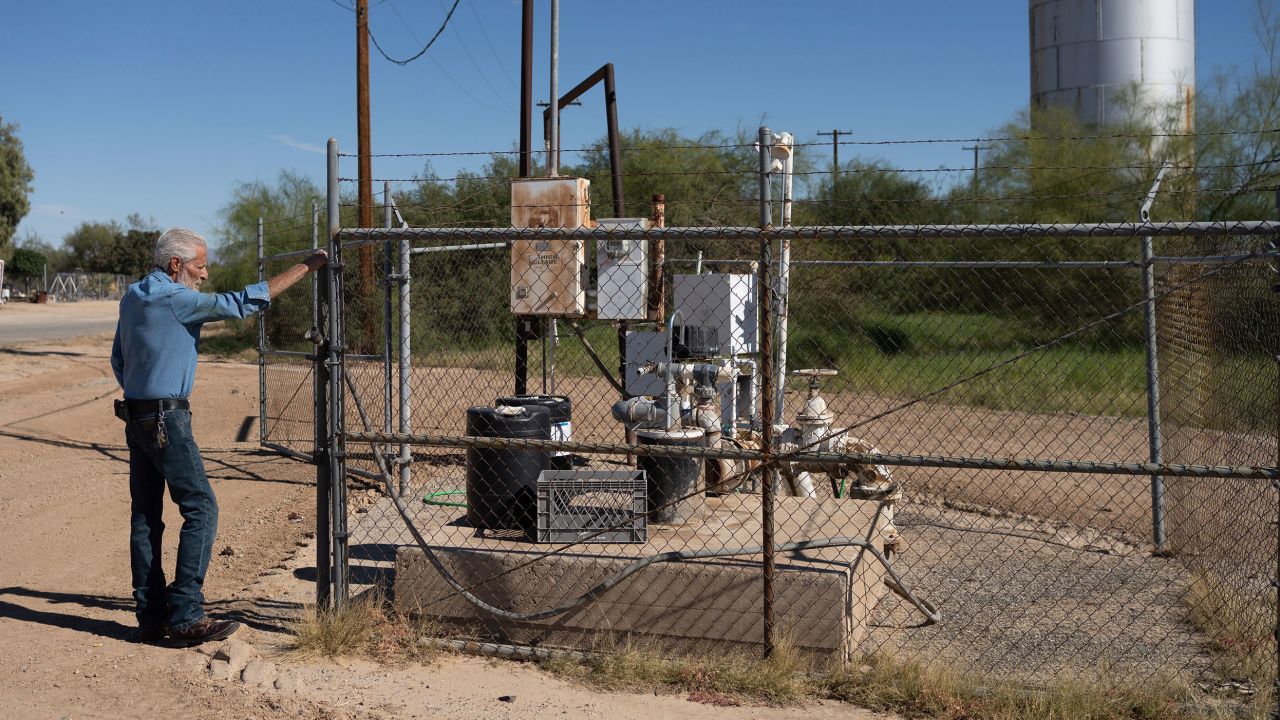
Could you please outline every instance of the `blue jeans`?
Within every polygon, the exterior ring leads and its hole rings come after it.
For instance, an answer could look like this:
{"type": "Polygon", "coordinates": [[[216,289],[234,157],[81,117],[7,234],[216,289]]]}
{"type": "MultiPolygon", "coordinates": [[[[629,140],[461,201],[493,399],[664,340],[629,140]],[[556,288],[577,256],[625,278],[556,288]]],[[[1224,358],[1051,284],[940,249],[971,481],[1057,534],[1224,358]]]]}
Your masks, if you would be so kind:
{"type": "Polygon", "coordinates": [[[204,618],[202,587],[209,563],[217,528],[218,506],[192,433],[190,410],[170,410],[163,414],[167,443],[163,448],[157,442],[157,415],[132,418],[126,425],[126,438],[129,450],[131,513],[130,554],[137,619],[141,627],[158,627],[166,623],[173,629],[182,629],[204,618]],[[166,485],[183,518],[173,582],[166,587],[161,561],[164,524],[162,520],[163,498],[166,485]]]}

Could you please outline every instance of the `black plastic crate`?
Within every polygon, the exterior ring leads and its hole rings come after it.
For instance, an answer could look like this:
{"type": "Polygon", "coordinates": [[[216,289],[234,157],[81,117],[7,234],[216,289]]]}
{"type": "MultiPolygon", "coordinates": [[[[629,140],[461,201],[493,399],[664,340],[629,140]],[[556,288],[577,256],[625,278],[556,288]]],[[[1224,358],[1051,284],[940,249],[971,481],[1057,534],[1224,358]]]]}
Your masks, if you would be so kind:
{"type": "Polygon", "coordinates": [[[590,543],[644,543],[647,538],[647,483],[644,471],[550,470],[541,472],[537,484],[537,543],[585,542],[590,543]]]}

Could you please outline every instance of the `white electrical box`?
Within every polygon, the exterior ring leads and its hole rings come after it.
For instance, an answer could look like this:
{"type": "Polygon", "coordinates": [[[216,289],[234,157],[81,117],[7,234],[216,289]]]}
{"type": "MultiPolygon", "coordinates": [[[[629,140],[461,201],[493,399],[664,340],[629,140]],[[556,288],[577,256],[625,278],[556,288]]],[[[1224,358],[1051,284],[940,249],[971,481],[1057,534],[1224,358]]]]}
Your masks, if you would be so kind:
{"type": "Polygon", "coordinates": [[[645,332],[639,331],[626,333],[626,372],[624,384],[627,393],[636,396],[648,396],[655,397],[663,395],[666,390],[665,382],[663,377],[652,373],[643,375],[638,374],[638,368],[646,364],[667,361],[667,335],[666,331],[658,332],[645,332]]]}
{"type": "MultiPolygon", "coordinates": [[[[584,243],[579,240],[517,240],[512,243],[510,302],[512,312],[521,315],[580,317],[586,313],[586,297],[584,277],[586,267],[584,243]]],[[[512,226],[518,228],[542,227],[553,228],[591,227],[590,213],[589,180],[582,178],[520,178],[512,181],[512,226]]]]}
{"type": "MultiPolygon", "coordinates": [[[[647,318],[648,290],[648,242],[644,239],[620,239],[604,239],[597,243],[596,257],[597,267],[597,318],[604,320],[642,320],[647,318]]],[[[650,226],[647,218],[598,219],[597,224],[598,229],[617,230],[647,230],[650,226]]]]}
{"type": "Polygon", "coordinates": [[[696,275],[674,275],[674,306],[671,311],[680,310],[681,316],[676,322],[683,326],[716,328],[721,356],[749,354],[758,352],[757,288],[755,275],[715,273],[696,275]]]}

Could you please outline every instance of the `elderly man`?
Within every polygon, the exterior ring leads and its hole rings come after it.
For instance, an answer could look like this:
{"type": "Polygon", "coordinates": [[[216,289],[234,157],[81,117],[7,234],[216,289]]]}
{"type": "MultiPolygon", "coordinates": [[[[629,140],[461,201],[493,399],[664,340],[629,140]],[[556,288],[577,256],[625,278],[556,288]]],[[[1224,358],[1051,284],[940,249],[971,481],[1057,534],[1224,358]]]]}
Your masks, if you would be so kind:
{"type": "Polygon", "coordinates": [[[204,614],[202,588],[215,537],[218,507],[194,438],[188,400],[194,380],[201,327],[206,323],[232,318],[242,319],[269,306],[270,300],[328,262],[323,250],[262,283],[252,284],[239,291],[214,294],[198,292],[207,276],[207,244],[200,235],[188,229],[172,228],[158,238],[154,253],[155,270],[129,287],[120,304],[120,314],[111,356],[112,367],[125,399],[116,403],[116,414],[126,421],[126,438],[129,451],[131,510],[130,558],[140,640],[161,641],[167,636],[177,645],[192,645],[228,637],[240,627],[237,622],[212,620],[204,614]],[[183,518],[173,580],[167,587],[161,563],[163,495],[166,485],[183,518]]]}

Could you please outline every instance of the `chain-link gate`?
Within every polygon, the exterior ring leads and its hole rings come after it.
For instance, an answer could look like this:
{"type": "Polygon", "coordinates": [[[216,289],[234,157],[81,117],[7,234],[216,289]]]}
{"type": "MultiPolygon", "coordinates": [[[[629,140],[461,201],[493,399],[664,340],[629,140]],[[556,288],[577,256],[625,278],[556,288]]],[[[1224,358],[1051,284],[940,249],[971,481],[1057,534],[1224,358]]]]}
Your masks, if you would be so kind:
{"type": "MultiPolygon", "coordinates": [[[[310,408],[276,399],[310,394],[308,366],[264,365],[264,439],[313,417],[322,506],[331,508],[319,597],[343,601],[352,586],[383,585],[400,608],[432,616],[458,638],[531,647],[601,650],[641,644],[669,654],[723,648],[767,653],[784,643],[815,662],[888,654],[1029,681],[1067,674],[1138,684],[1175,678],[1205,684],[1244,678],[1265,692],[1276,676],[1277,386],[1274,222],[1203,222],[803,227],[773,226],[767,134],[762,134],[760,227],[663,228],[661,217],[504,228],[395,228],[389,195],[384,229],[341,228],[336,144],[330,146],[329,231],[332,263],[319,282],[315,347],[294,349],[320,380],[310,408]]],[[[555,218],[591,210],[571,189],[528,205],[555,218]]]]}

